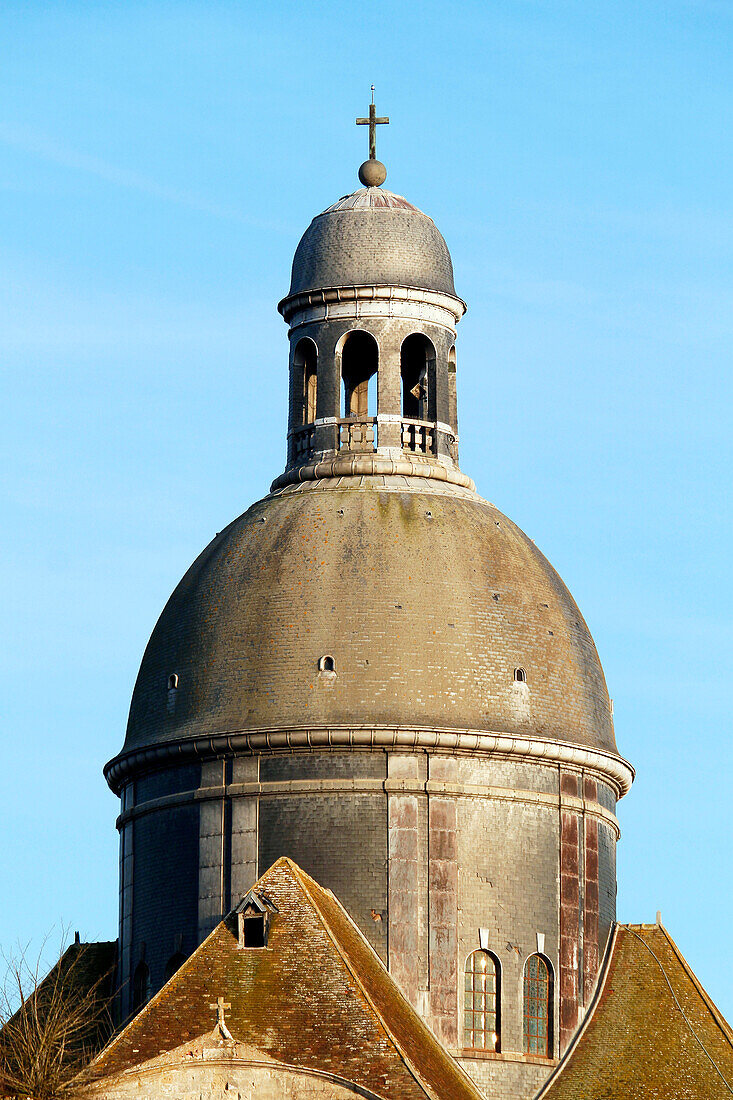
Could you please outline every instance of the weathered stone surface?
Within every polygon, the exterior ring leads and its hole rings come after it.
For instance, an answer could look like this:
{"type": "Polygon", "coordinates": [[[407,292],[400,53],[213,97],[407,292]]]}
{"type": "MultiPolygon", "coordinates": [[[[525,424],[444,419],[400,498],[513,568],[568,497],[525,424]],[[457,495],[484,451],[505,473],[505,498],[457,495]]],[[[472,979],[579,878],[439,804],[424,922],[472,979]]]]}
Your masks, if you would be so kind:
{"type": "Polygon", "coordinates": [[[296,249],[293,265],[290,295],[322,288],[371,284],[424,287],[455,295],[452,262],[445,241],[432,220],[400,197],[377,188],[369,188],[354,195],[368,199],[375,196],[382,200],[379,205],[366,201],[347,204],[340,202],[313,219],[296,249]]]}
{"type": "Polygon", "coordinates": [[[267,944],[249,947],[239,938],[237,913],[221,922],[150,1003],[116,1036],[75,1082],[74,1098],[147,1098],[203,1096],[209,1100],[231,1094],[249,1097],[341,1097],[346,1093],[392,1100],[482,1100],[475,1087],[407,1001],[338,901],[288,859],[281,859],[254,886],[252,895],[269,915],[267,944]]]}
{"type": "Polygon", "coordinates": [[[124,748],[106,770],[111,786],[122,792],[121,915],[123,1006],[134,968],[144,957],[154,990],[161,987],[172,952],[188,954],[266,867],[285,854],[338,896],[405,994],[451,1051],[462,1056],[491,1095],[521,1100],[537,1088],[570,1038],[594,989],[598,965],[615,913],[615,804],[633,775],[617,753],[606,683],[590,633],[568,590],[532,541],[478,493],[458,465],[455,329],[466,306],[455,295],[450,255],[434,223],[400,197],[371,187],[340,200],[312,222],[296,251],[290,295],[279,306],[291,329],[287,466],[267,495],[215,537],[175,589],[149,641],[135,688],[124,748]],[[496,961],[499,1021],[482,1057],[464,1049],[464,968],[473,951],[487,949],[496,961]],[[538,951],[546,960],[552,986],[550,1057],[524,1055],[523,976],[527,958],[538,951]]]}

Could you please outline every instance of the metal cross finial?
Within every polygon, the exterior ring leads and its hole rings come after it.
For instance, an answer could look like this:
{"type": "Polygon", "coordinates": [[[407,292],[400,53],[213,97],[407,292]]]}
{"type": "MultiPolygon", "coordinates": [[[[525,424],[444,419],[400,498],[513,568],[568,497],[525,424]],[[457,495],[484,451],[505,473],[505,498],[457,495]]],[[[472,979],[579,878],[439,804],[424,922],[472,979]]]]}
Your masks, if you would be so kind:
{"type": "Polygon", "coordinates": [[[219,996],[216,1003],[210,1005],[210,1010],[217,1010],[217,1024],[225,1028],[225,1010],[231,1008],[231,1004],[225,1001],[223,997],[219,996]]]}
{"type": "Polygon", "coordinates": [[[371,85],[371,101],[368,118],[356,118],[356,125],[369,125],[369,160],[376,160],[376,126],[380,124],[389,124],[389,117],[377,117],[374,101],[374,85],[371,85]]]}

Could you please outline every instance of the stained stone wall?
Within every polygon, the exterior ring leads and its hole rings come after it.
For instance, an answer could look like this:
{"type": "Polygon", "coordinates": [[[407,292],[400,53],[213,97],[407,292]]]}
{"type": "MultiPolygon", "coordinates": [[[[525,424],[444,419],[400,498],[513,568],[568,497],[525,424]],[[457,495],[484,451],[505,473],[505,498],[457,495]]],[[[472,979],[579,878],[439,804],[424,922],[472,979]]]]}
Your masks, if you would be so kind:
{"type": "Polygon", "coordinates": [[[463,972],[470,953],[484,946],[500,963],[501,1028],[498,1053],[466,1057],[465,1066],[480,1084],[494,1078],[531,1084],[548,1071],[565,1039],[562,1011],[577,1019],[589,997],[615,905],[614,853],[617,828],[612,812],[595,798],[597,780],[566,768],[502,758],[420,752],[308,751],[214,760],[202,765],[200,786],[190,790],[190,772],[178,772],[180,790],[174,793],[175,776],[139,784],[137,802],[123,817],[135,829],[135,871],[130,888],[133,937],[128,954],[134,969],[144,943],[154,991],[163,984],[166,961],[180,943],[187,954],[280,855],[288,855],[339,898],[406,994],[453,1053],[463,1059],[463,972]],[[523,1053],[522,1016],[523,968],[528,956],[539,950],[548,959],[555,985],[552,1059],[526,1059],[523,1053]],[[160,885],[175,898],[175,905],[160,907],[160,885]],[[588,844],[587,836],[599,837],[597,849],[588,844]]]}
{"type": "Polygon", "coordinates": [[[99,1088],[87,1088],[70,1094],[69,1100],[353,1100],[354,1096],[373,1097],[367,1090],[334,1080],[323,1074],[308,1073],[272,1064],[212,1063],[197,1060],[184,1065],[165,1065],[134,1071],[116,1079],[106,1079],[99,1088]]]}

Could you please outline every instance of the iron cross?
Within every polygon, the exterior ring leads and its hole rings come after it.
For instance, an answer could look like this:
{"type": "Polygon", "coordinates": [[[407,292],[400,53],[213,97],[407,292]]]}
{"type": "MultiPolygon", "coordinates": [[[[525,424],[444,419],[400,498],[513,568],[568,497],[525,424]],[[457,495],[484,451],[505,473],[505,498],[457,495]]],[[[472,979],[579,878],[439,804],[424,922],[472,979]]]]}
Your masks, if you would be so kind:
{"type": "Polygon", "coordinates": [[[210,1005],[210,1010],[216,1010],[218,1015],[217,1022],[220,1026],[225,1026],[225,1010],[231,1008],[231,1004],[226,1002],[222,996],[219,996],[216,1003],[210,1005]]]}
{"type": "Polygon", "coordinates": [[[377,117],[374,101],[374,85],[371,86],[372,100],[369,110],[369,118],[356,118],[356,125],[369,125],[369,159],[376,160],[376,126],[380,124],[389,124],[389,117],[377,117]]]}

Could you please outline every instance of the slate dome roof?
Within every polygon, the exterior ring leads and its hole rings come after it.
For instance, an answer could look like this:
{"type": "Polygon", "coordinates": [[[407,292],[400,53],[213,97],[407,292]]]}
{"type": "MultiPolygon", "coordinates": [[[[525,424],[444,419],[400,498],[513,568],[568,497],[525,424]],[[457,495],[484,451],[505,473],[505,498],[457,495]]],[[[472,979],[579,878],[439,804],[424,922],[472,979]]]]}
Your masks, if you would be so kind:
{"type": "Polygon", "coordinates": [[[385,727],[484,731],[561,742],[617,756],[606,682],[591,635],[566,586],[534,544],[504,515],[473,492],[415,477],[336,478],[293,485],[256,503],[210,543],[181,580],[160,617],[145,652],[132,699],[124,754],[139,750],[249,731],[312,727],[385,727]],[[336,674],[319,674],[319,658],[333,656],[336,674]],[[179,683],[172,705],[168,682],[174,673],[179,683]],[[514,681],[515,668],[526,670],[526,685],[514,681]]]}
{"type": "Polygon", "coordinates": [[[407,286],[436,291],[456,297],[451,258],[445,241],[432,220],[401,196],[378,187],[364,187],[340,199],[313,220],[301,239],[294,256],[289,296],[309,291],[348,286],[380,285],[407,286]]]}

